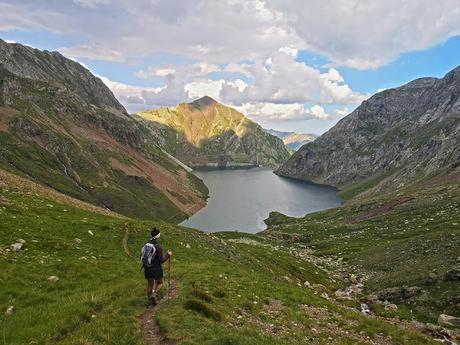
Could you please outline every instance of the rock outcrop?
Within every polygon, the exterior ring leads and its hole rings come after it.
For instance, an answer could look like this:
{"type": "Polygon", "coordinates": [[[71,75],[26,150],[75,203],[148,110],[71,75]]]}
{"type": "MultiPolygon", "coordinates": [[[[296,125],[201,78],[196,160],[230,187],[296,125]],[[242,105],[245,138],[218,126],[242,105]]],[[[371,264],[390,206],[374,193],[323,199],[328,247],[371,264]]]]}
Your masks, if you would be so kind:
{"type": "Polygon", "coordinates": [[[306,144],[298,151],[281,167],[276,171],[279,175],[308,180],[341,187],[371,178],[388,177],[393,187],[414,178],[421,178],[458,168],[460,164],[460,66],[441,79],[433,78],[420,78],[400,87],[379,92],[361,104],[357,109],[337,123],[333,128],[311,143],[306,144]]]}
{"type": "Polygon", "coordinates": [[[259,165],[271,167],[276,167],[283,163],[289,158],[289,154],[282,141],[278,138],[265,132],[263,128],[232,108],[223,105],[209,97],[205,96],[190,103],[183,103],[171,108],[163,108],[145,111],[137,114],[138,118],[151,128],[164,149],[179,160],[192,167],[224,167],[255,166],[259,165]]]}

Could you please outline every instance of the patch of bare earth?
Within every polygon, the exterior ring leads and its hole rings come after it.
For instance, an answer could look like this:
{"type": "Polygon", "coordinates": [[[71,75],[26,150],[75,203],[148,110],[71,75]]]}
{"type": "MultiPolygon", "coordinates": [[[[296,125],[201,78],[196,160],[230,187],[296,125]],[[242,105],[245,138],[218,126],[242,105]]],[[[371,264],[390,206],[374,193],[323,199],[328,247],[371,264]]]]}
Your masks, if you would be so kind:
{"type": "Polygon", "coordinates": [[[398,206],[399,206],[413,199],[412,197],[401,197],[386,203],[376,208],[366,212],[360,214],[352,218],[350,222],[353,223],[357,223],[375,218],[388,213],[398,206]]]}
{"type": "MultiPolygon", "coordinates": [[[[156,315],[163,304],[168,303],[168,299],[165,297],[163,297],[156,306],[151,306],[147,307],[146,311],[137,317],[141,325],[141,333],[142,337],[147,345],[175,345],[177,341],[167,338],[165,334],[161,330],[157,322],[156,315]]],[[[172,285],[171,298],[174,298],[176,295],[176,291],[172,285]]]]}
{"type": "Polygon", "coordinates": [[[7,132],[9,128],[9,122],[10,118],[16,114],[17,112],[13,109],[9,107],[0,107],[0,131],[7,132]]]}
{"type": "Polygon", "coordinates": [[[185,172],[172,172],[152,161],[144,157],[141,153],[130,147],[119,143],[103,131],[91,128],[86,128],[74,127],[71,131],[77,135],[82,136],[101,145],[105,148],[122,156],[127,155],[134,161],[131,167],[115,159],[110,160],[112,167],[121,171],[130,176],[141,176],[146,178],[157,188],[180,210],[188,215],[192,215],[205,206],[206,202],[202,199],[198,193],[194,191],[185,172]],[[177,198],[174,193],[183,196],[183,198],[177,198]],[[189,202],[182,202],[186,200],[189,202]]]}

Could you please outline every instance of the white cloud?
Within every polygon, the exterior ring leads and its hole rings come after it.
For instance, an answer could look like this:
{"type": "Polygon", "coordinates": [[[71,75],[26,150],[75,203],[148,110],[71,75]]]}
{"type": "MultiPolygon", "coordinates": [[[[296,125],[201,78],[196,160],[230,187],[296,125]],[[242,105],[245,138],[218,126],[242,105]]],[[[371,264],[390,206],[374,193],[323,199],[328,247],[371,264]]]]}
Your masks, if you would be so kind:
{"type": "Polygon", "coordinates": [[[387,0],[383,1],[363,0],[334,0],[330,1],[316,0],[311,0],[307,2],[303,0],[266,0],[266,6],[273,10],[281,12],[287,20],[287,25],[291,26],[309,49],[325,55],[331,59],[335,65],[342,65],[362,69],[376,68],[390,62],[398,57],[402,52],[422,50],[443,42],[449,37],[460,34],[460,2],[456,0],[440,0],[436,1],[428,0],[387,0]]]}
{"type": "Polygon", "coordinates": [[[111,0],[73,0],[73,2],[83,7],[88,8],[96,8],[97,6],[106,4],[110,3],[111,0]]]}
{"type": "Polygon", "coordinates": [[[226,82],[222,79],[218,80],[195,81],[184,85],[184,89],[188,92],[188,96],[193,99],[198,98],[205,96],[209,96],[217,100],[221,99],[220,98],[220,92],[223,86],[226,82]]]}
{"type": "Polygon", "coordinates": [[[293,54],[299,49],[305,49],[328,56],[335,65],[344,65],[361,69],[375,68],[393,60],[403,52],[421,50],[443,42],[449,37],[460,34],[460,2],[456,0],[404,0],[373,1],[369,0],[290,0],[229,0],[223,1],[205,0],[187,1],[179,0],[161,1],[139,0],[128,2],[121,0],[73,0],[79,6],[72,6],[67,2],[48,2],[4,0],[0,6],[0,30],[44,30],[54,32],[76,34],[86,42],[75,47],[67,47],[75,52],[70,56],[88,57],[88,50],[95,52],[89,58],[107,59],[113,61],[129,60],[156,53],[178,54],[209,63],[225,64],[261,58],[280,48],[293,54]]]}
{"type": "Polygon", "coordinates": [[[158,56],[193,62],[184,65],[171,63],[140,68],[136,74],[137,78],[163,80],[162,87],[146,88],[114,82],[105,77],[104,81],[124,104],[148,107],[177,104],[207,94],[227,104],[238,106],[260,118],[302,119],[306,118],[329,119],[342,116],[368,96],[353,90],[336,68],[342,66],[364,69],[376,68],[392,61],[401,53],[429,48],[460,32],[460,2],[456,0],[389,0],[383,1],[361,0],[263,0],[200,0],[192,1],[176,0],[162,1],[140,0],[128,2],[121,0],[81,0],[52,2],[29,0],[5,0],[0,3],[0,31],[18,30],[34,32],[49,32],[80,40],[75,45],[61,48],[62,53],[70,57],[121,62],[134,67],[145,57],[158,56]],[[303,49],[322,55],[332,60],[327,72],[296,60],[303,49]],[[333,115],[328,115],[324,109],[337,109],[333,115]],[[316,105],[306,108],[305,103],[316,105]]]}
{"type": "Polygon", "coordinates": [[[185,65],[152,66],[137,73],[137,77],[148,78],[163,78],[163,86],[156,88],[143,88],[105,81],[115,94],[128,108],[131,103],[139,104],[142,99],[146,108],[162,105],[168,106],[208,95],[226,104],[237,106],[246,113],[262,118],[264,111],[266,118],[272,119],[276,117],[283,120],[315,118],[320,119],[330,119],[321,104],[357,104],[366,97],[351,90],[338,71],[332,68],[324,73],[295,59],[295,54],[290,50],[277,50],[268,57],[256,61],[252,64],[235,64],[221,68],[216,65],[203,62],[185,65]],[[210,73],[223,71],[243,73],[252,82],[247,82],[240,79],[222,79],[213,80],[208,77],[210,73]],[[309,108],[303,107],[305,103],[317,104],[309,108]]]}
{"type": "Polygon", "coordinates": [[[267,103],[256,103],[253,102],[249,103],[245,103],[240,106],[236,107],[236,109],[254,119],[259,120],[274,120],[278,121],[289,120],[303,120],[314,119],[314,118],[323,120],[329,118],[329,116],[321,106],[317,105],[307,108],[302,104],[298,103],[286,104],[280,104],[265,102],[267,103]]]}
{"type": "Polygon", "coordinates": [[[332,68],[327,73],[322,73],[318,70],[302,62],[297,61],[293,52],[280,49],[265,59],[261,59],[252,64],[231,65],[226,67],[225,71],[237,71],[253,78],[254,82],[243,90],[237,90],[231,85],[224,83],[220,96],[223,100],[237,105],[250,102],[265,103],[302,103],[309,102],[335,104],[356,104],[364,100],[366,96],[353,91],[344,81],[338,71],[332,68]]]}
{"type": "Polygon", "coordinates": [[[215,72],[220,71],[220,67],[214,64],[210,64],[206,62],[201,62],[197,63],[177,66],[161,66],[163,67],[151,66],[145,70],[141,70],[135,73],[136,76],[143,79],[148,79],[154,77],[163,77],[174,76],[183,80],[193,78],[206,76],[211,73],[215,72]]]}
{"type": "Polygon", "coordinates": [[[347,116],[350,112],[351,111],[347,108],[342,108],[344,109],[336,109],[335,112],[336,115],[341,118],[347,116]]]}
{"type": "Polygon", "coordinates": [[[297,57],[298,51],[298,49],[289,47],[283,47],[278,49],[279,51],[284,53],[288,55],[290,55],[294,57],[297,57]]]}
{"type": "Polygon", "coordinates": [[[129,104],[144,104],[143,109],[154,107],[159,104],[153,103],[148,104],[147,99],[151,100],[151,93],[156,95],[162,92],[164,88],[160,87],[156,88],[151,88],[141,87],[135,86],[113,81],[106,77],[102,76],[98,76],[104,83],[113,92],[117,99],[125,105],[129,109],[129,104]]]}
{"type": "Polygon", "coordinates": [[[121,62],[125,60],[121,52],[114,50],[106,50],[102,48],[99,48],[87,45],[79,45],[81,46],[69,47],[65,47],[58,49],[63,55],[70,56],[75,56],[79,58],[84,58],[96,60],[115,61],[121,62]]]}

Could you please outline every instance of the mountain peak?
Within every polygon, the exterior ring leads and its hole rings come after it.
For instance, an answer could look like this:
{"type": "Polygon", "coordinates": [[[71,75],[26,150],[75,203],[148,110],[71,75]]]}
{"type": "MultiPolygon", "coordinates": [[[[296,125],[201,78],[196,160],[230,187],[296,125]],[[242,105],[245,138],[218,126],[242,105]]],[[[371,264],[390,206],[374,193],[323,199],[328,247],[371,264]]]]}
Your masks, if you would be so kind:
{"type": "Polygon", "coordinates": [[[460,80],[460,66],[457,66],[457,67],[453,69],[445,75],[444,79],[446,80],[450,80],[454,79],[456,80],[460,80]]]}
{"type": "Polygon", "coordinates": [[[218,104],[218,102],[212,98],[206,95],[190,103],[189,104],[196,108],[198,108],[200,109],[218,104]]]}

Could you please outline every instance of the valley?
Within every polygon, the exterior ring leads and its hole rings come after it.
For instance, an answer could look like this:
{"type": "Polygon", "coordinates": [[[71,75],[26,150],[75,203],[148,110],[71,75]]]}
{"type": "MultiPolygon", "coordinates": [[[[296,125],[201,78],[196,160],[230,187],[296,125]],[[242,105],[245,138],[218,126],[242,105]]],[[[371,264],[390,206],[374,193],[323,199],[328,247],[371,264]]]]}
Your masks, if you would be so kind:
{"type": "Polygon", "coordinates": [[[307,344],[368,345],[460,343],[460,66],[440,78],[423,78],[373,95],[316,140],[304,143],[291,156],[284,142],[241,113],[207,96],[186,103],[129,114],[104,83],[81,64],[58,54],[0,40],[0,344],[93,344],[153,344],[145,334],[145,322],[155,325],[156,344],[307,344]],[[137,257],[153,225],[161,229],[161,246],[173,249],[172,266],[173,299],[166,303],[164,290],[159,293],[162,305],[153,311],[146,303],[144,278],[137,257]]]}

